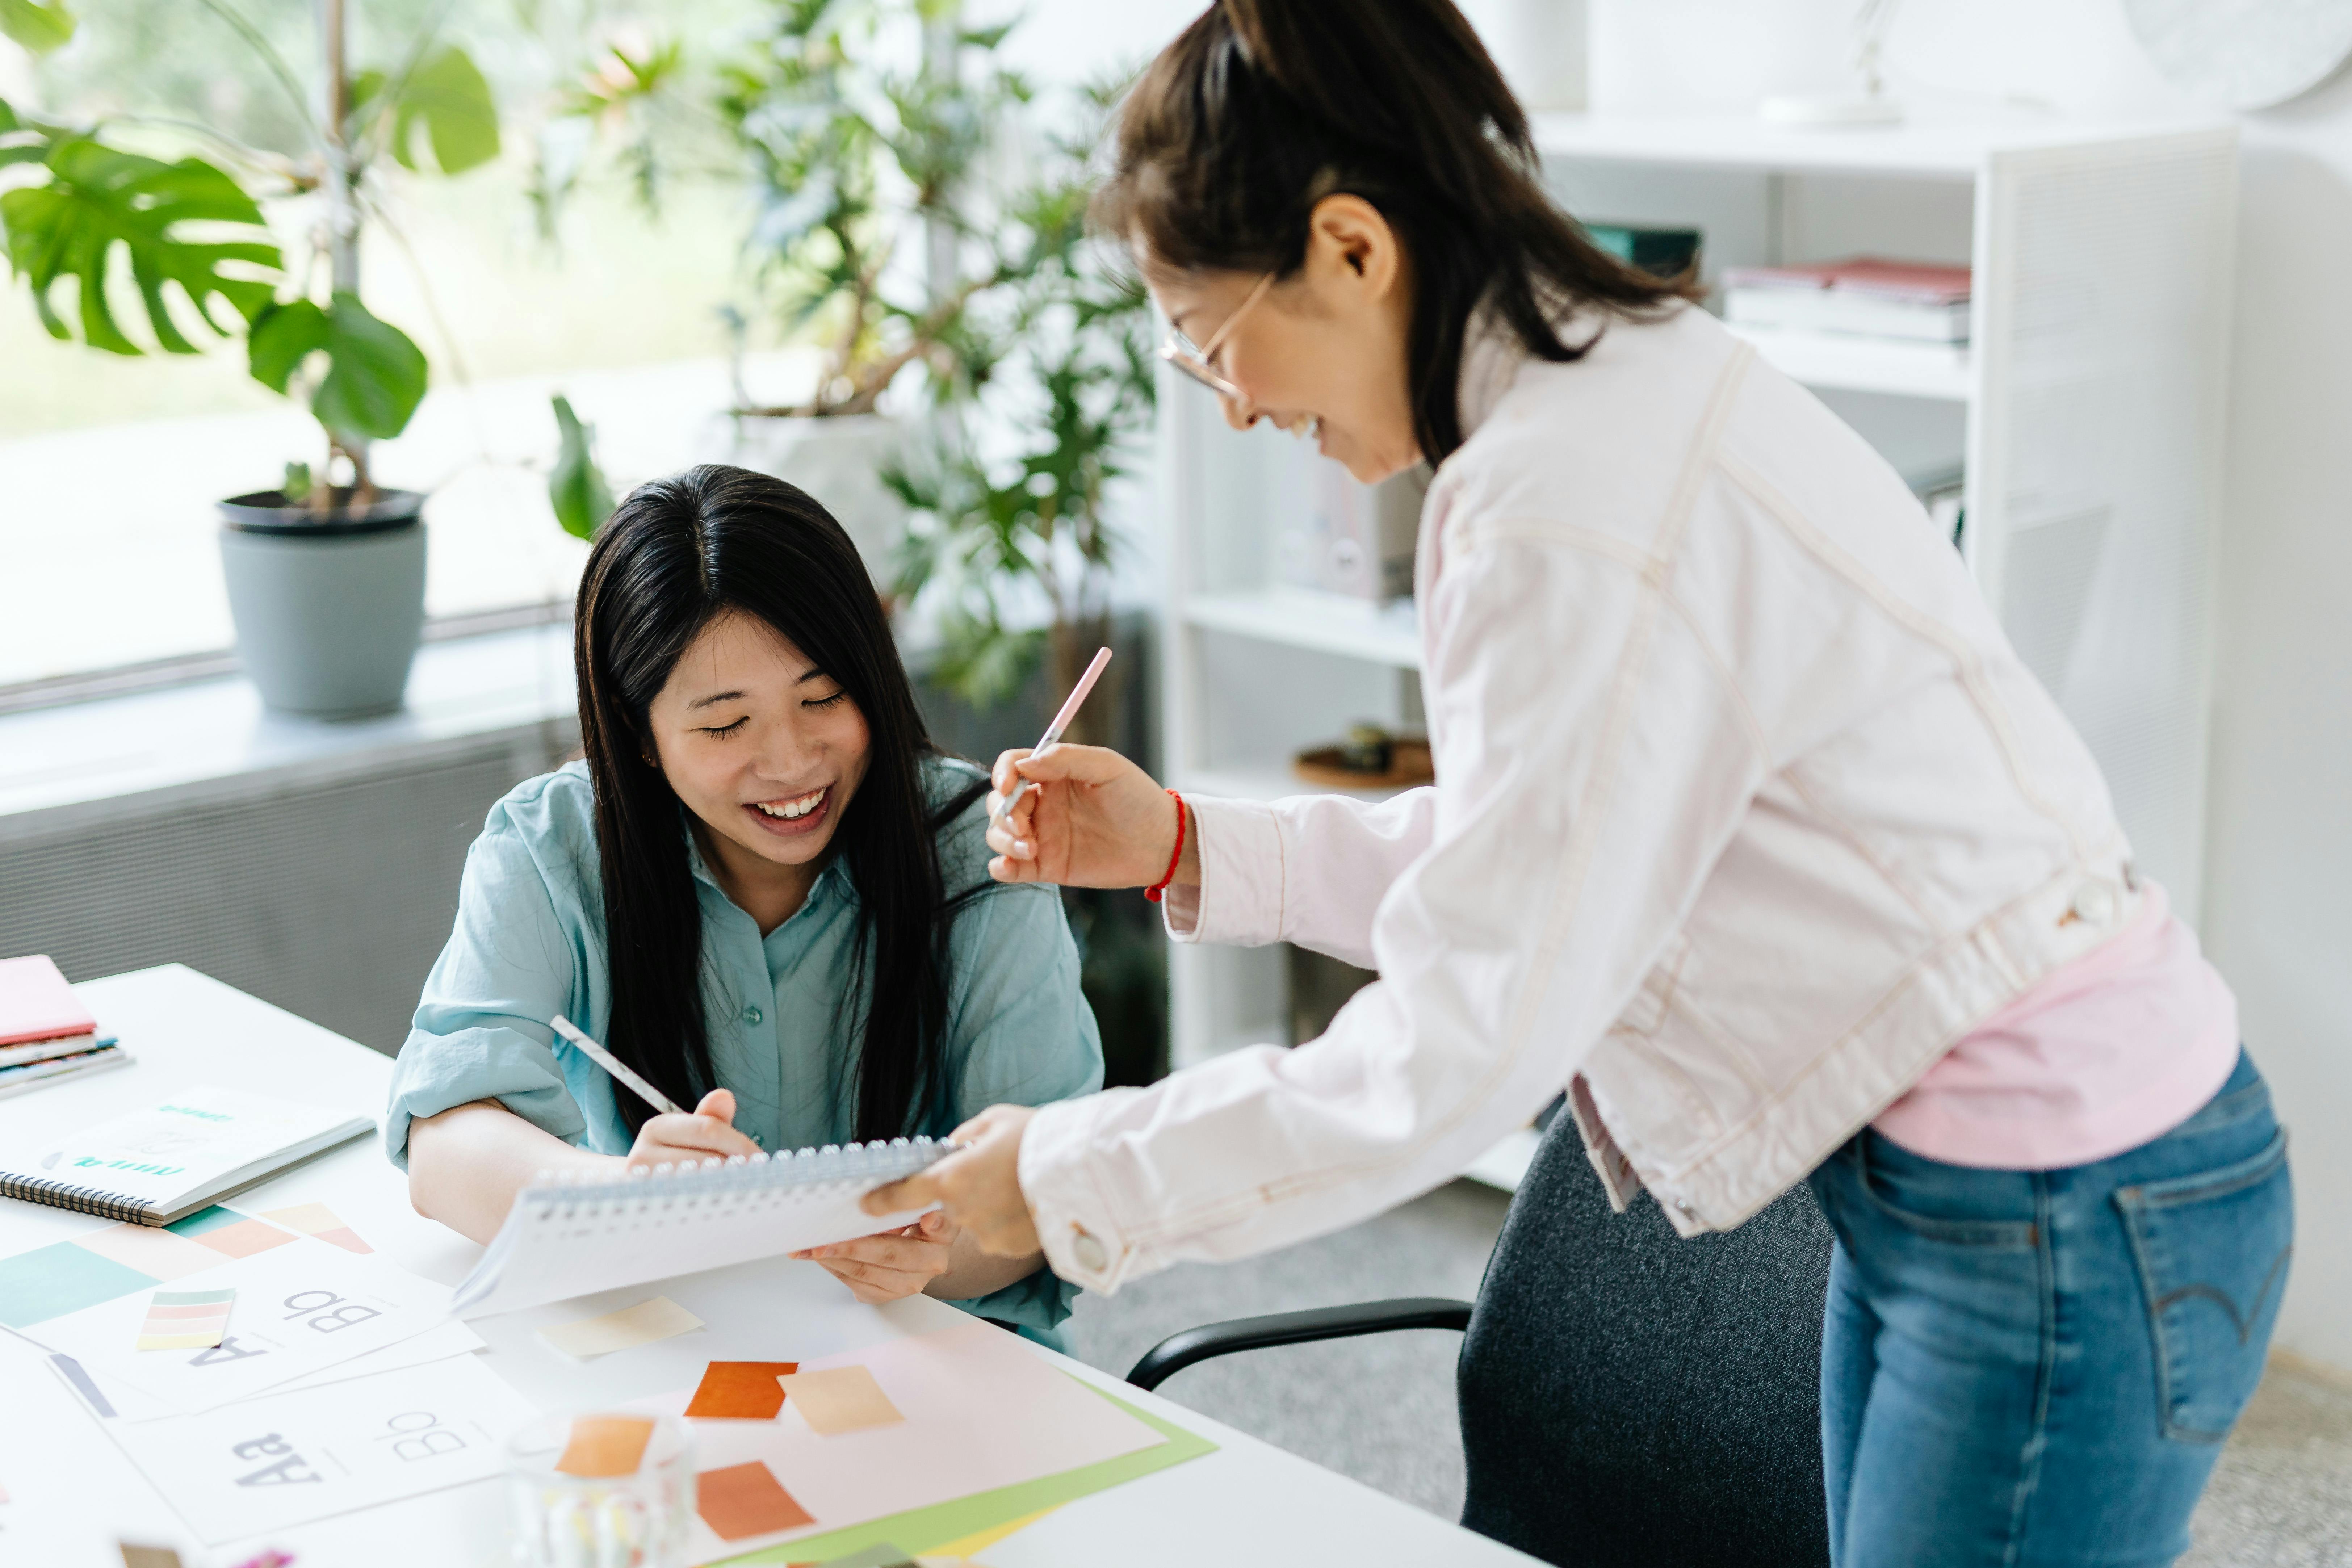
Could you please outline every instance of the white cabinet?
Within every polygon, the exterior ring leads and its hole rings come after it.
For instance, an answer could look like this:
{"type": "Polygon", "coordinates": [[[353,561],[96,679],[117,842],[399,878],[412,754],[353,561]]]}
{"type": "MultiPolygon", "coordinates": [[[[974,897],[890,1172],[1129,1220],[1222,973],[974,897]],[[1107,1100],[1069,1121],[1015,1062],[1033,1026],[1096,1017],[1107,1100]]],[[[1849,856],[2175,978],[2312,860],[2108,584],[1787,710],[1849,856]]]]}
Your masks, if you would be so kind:
{"type": "MultiPolygon", "coordinates": [[[[1746,121],[1550,115],[1536,118],[1548,178],[1572,213],[1591,220],[1685,225],[1706,232],[1705,268],[1860,254],[1970,263],[1975,278],[1971,343],[1962,349],[1784,331],[1750,334],[1766,358],[1812,387],[1906,473],[1966,465],[1964,556],[2027,663],[2054,693],[2100,759],[2143,867],[2192,921],[2200,900],[2213,531],[2219,515],[2236,174],[2236,135],[2230,126],[1911,126],[1812,132],[1746,121]]],[[[1275,432],[1229,432],[1205,392],[1171,381],[1163,393],[1160,496],[1167,543],[1164,757],[1178,788],[1266,797],[1289,793],[1288,757],[1363,719],[1417,723],[1419,650],[1409,602],[1379,608],[1282,586],[1276,540],[1317,458],[1275,432]]],[[[1283,965],[1278,953],[1181,948],[1171,968],[1175,1058],[1181,1063],[1284,1033],[1283,965]]]]}

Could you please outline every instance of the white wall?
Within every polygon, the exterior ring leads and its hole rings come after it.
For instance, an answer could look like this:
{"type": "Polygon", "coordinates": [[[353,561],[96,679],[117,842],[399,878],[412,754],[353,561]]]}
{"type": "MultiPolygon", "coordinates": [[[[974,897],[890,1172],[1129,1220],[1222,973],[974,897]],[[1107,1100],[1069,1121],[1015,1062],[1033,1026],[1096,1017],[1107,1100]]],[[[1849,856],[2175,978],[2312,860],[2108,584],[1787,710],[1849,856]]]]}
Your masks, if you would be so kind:
{"type": "MultiPolygon", "coordinates": [[[[2244,1030],[2293,1131],[2302,1224],[2281,1344],[2348,1370],[2352,1363],[2352,78],[2339,77],[2293,106],[2242,117],[2244,161],[2227,510],[2221,549],[2220,627],[2204,939],[2238,991],[2244,1030]]],[[[2124,25],[2119,0],[1908,0],[1888,39],[1888,71],[1896,91],[1928,112],[2000,111],[2003,99],[2032,100],[2079,117],[2168,115],[2193,110],[2147,62],[2124,25]]],[[[1591,101],[1606,111],[1749,110],[1761,94],[1832,86],[1854,0],[1591,0],[1591,101]]],[[[1118,57],[1148,54],[1200,10],[1194,0],[1039,0],[1026,27],[1042,74],[1065,75],[1118,57]]]]}

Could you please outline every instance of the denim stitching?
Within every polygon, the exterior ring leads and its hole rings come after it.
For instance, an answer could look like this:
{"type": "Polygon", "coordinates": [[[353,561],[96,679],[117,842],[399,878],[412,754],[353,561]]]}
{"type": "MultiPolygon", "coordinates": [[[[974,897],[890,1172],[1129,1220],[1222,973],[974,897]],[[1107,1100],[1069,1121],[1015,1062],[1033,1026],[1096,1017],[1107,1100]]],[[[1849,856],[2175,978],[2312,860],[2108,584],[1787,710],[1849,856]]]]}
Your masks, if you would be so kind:
{"type": "MultiPolygon", "coordinates": [[[[2109,1195],[2124,1221],[2124,1230],[2142,1282],[2147,1323],[2155,1362],[2158,1430],[2172,1440],[2218,1445],[2228,1434],[2187,1426],[2175,1419],[2168,1339],[2163,1331],[2162,1310],[2186,1291],[2157,1295],[2158,1263],[2137,1221],[2142,1209],[2158,1209],[2240,1191],[2270,1178],[2286,1160],[2286,1132],[2281,1128],[2258,1153],[2203,1176],[2212,1178],[2195,1187],[2166,1192],[2161,1197],[2148,1197],[2147,1187],[2169,1188],[2170,1183],[2136,1184],[2116,1189],[2109,1195]]],[[[2262,1303],[2292,1258],[2292,1243],[2273,1263],[2263,1289],[2242,1323],[2234,1309],[2224,1301],[2244,1343],[2250,1323],[2260,1316],[2262,1303]]],[[[2231,1097],[2237,1099],[2267,1086],[2259,1082],[2231,1097]]]]}
{"type": "Polygon", "coordinates": [[[2047,1173],[2032,1173],[2036,1219],[2033,1227],[2041,1314],[2039,1359],[2037,1363],[2034,1412],[2029,1434],[2020,1455],[2020,1475],[2003,1563],[2016,1564],[2024,1544],[2026,1510],[2038,1485],[2041,1463],[2046,1451],[2049,1406],[2053,1395],[2057,1346],[2053,1244],[2051,1230],[2051,1197],[2047,1173]]]}
{"type": "Polygon", "coordinates": [[[1952,1245],[2011,1249],[2037,1244],[2047,1226],[2035,1222],[1943,1220],[1910,1214],[1881,1196],[1873,1181],[1866,1150],[1867,1128],[1852,1142],[1860,1191],[1875,1211],[1922,1237],[1952,1245]]]}

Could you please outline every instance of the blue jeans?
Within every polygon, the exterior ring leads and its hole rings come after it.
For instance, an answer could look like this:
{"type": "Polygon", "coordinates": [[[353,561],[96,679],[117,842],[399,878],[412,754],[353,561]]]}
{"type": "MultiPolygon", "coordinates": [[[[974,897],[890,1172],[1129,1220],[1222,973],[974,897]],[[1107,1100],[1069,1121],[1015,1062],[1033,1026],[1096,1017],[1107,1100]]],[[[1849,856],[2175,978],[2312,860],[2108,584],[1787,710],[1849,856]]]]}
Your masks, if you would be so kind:
{"type": "Polygon", "coordinates": [[[2188,1523],[2225,1436],[2259,1381],[2289,1267],[2294,1204],[2284,1143],[2263,1079],[2243,1053],[2229,1082],[2188,1121],[2143,1146],[2094,1164],[2036,1173],[1967,1169],[1923,1158],[1865,1129],[1810,1178],[1836,1237],[1824,1324],[1822,1413],[1832,1557],[1836,1568],[2134,1567],[2168,1563],[2189,1547],[2188,1523]]]}

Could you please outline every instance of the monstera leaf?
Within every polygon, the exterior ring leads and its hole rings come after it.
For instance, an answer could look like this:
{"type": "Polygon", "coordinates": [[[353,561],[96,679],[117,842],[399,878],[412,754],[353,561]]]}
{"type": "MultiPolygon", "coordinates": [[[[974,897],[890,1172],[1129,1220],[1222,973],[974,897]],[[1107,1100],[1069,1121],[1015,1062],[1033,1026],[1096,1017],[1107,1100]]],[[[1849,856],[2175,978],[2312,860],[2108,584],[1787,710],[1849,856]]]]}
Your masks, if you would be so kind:
{"type": "Polygon", "coordinates": [[[36,55],[49,53],[70,40],[77,27],[76,19],[58,0],[0,0],[0,33],[36,55]]]}
{"type": "Polygon", "coordinates": [[[416,143],[421,131],[435,164],[444,174],[457,174],[494,160],[502,148],[496,104],[487,80],[465,51],[452,44],[431,52],[404,79],[394,82],[380,72],[364,72],[353,81],[354,119],[378,114],[390,117],[384,143],[403,167],[417,171],[416,143]]]}
{"type": "Polygon", "coordinates": [[[272,290],[268,281],[223,272],[233,262],[274,274],[280,265],[280,250],[266,238],[200,241],[181,237],[180,225],[202,223],[241,226],[267,237],[259,208],[226,174],[196,158],[169,163],[103,146],[87,136],[67,134],[48,142],[46,180],[0,193],[0,226],[13,270],[29,279],[38,315],[52,336],[68,341],[77,335],[51,299],[56,284],[70,279],[78,287],[79,336],[92,346],[128,355],[143,352],[119,326],[106,286],[110,259],[118,247],[124,252],[153,338],[168,353],[197,352],[175,322],[163,293],[166,283],[177,284],[208,325],[226,336],[268,304],[272,290]],[[226,322],[215,312],[215,301],[226,302],[239,320],[226,322]]]}
{"type": "Polygon", "coordinates": [[[307,299],[269,305],[255,317],[247,343],[253,377],[282,394],[289,392],[292,377],[314,353],[327,355],[327,369],[310,396],[311,413],[329,429],[343,438],[388,439],[402,434],[425,394],[427,381],[425,355],[407,335],[369,313],[354,295],[337,291],[325,308],[307,299]]]}

